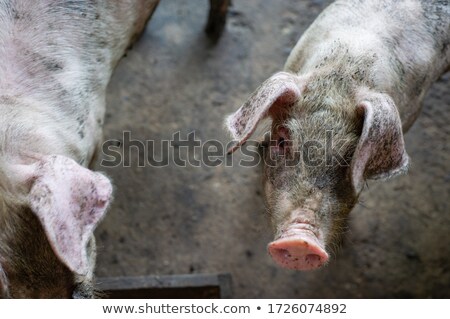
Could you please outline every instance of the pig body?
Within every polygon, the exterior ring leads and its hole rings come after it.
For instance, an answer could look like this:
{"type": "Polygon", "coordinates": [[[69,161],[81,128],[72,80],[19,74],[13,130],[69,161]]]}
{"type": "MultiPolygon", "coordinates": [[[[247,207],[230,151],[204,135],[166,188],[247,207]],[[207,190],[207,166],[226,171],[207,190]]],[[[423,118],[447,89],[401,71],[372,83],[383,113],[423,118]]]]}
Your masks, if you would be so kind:
{"type": "Polygon", "coordinates": [[[404,132],[408,130],[419,114],[424,96],[430,87],[448,68],[450,63],[449,44],[450,7],[448,1],[405,0],[399,1],[351,1],[346,0],[333,2],[315,21],[293,49],[285,65],[285,71],[300,75],[312,73],[320,69],[327,73],[327,68],[339,69],[344,81],[358,83],[376,91],[388,94],[394,101],[399,112],[404,132]],[[354,68],[349,70],[345,74],[345,68],[354,68]]]}
{"type": "Polygon", "coordinates": [[[241,108],[227,118],[226,124],[237,143],[233,150],[244,143],[254,131],[259,122],[266,117],[272,117],[271,140],[265,150],[264,185],[266,202],[275,233],[275,240],[267,247],[273,259],[283,267],[300,270],[314,269],[327,264],[330,250],[338,244],[341,234],[345,231],[347,216],[355,204],[366,180],[389,178],[407,171],[409,160],[404,144],[403,134],[412,124],[420,112],[421,104],[427,90],[450,67],[450,9],[447,1],[405,0],[401,1],[341,0],[332,4],[323,12],[303,35],[289,56],[284,71],[274,75],[261,85],[241,108]]]}
{"type": "Polygon", "coordinates": [[[112,187],[107,177],[88,169],[102,139],[106,87],[115,66],[133,40],[139,35],[158,2],[154,0],[84,1],[42,0],[38,1],[18,0],[0,0],[0,238],[0,297],[94,297],[92,279],[96,253],[93,231],[104,215],[111,197],[112,187]]]}

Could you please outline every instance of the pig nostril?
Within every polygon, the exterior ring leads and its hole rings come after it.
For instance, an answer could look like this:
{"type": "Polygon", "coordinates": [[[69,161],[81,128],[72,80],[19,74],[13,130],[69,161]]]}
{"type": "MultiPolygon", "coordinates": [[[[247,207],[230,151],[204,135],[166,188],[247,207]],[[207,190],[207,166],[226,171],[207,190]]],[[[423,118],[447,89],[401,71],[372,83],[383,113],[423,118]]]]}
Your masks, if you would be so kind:
{"type": "Polygon", "coordinates": [[[288,250],[284,249],[275,249],[274,248],[273,253],[281,257],[288,258],[292,257],[291,256],[291,255],[288,250]]]}
{"type": "Polygon", "coordinates": [[[320,263],[322,258],[321,256],[314,254],[309,254],[305,256],[305,261],[309,262],[310,263],[320,263]]]}

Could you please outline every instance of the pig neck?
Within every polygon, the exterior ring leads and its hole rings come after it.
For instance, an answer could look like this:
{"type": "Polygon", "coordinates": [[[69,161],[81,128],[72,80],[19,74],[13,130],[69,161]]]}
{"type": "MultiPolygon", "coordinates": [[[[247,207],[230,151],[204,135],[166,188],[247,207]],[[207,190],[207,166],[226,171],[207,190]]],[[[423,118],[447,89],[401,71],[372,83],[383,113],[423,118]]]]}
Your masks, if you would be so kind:
{"type": "Polygon", "coordinates": [[[335,72],[342,74],[342,80],[352,86],[353,96],[360,87],[365,87],[377,92],[386,93],[392,97],[398,108],[404,131],[410,127],[419,114],[422,101],[431,84],[444,72],[450,68],[450,48],[448,36],[449,23],[448,16],[448,8],[443,4],[430,4],[426,1],[415,0],[407,2],[358,1],[346,0],[333,3],[322,13],[304,34],[290,55],[285,66],[286,71],[307,76],[335,72]],[[353,75],[348,69],[354,71],[353,75]]]}

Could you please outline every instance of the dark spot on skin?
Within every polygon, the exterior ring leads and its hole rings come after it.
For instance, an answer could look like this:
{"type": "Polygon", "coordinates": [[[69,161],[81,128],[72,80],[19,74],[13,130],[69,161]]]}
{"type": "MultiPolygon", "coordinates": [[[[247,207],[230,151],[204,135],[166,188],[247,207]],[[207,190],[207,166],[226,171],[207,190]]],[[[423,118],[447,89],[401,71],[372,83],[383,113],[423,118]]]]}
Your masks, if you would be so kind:
{"type": "Polygon", "coordinates": [[[7,95],[1,95],[0,98],[0,104],[11,105],[16,105],[17,103],[16,99],[14,97],[7,95]]]}
{"type": "Polygon", "coordinates": [[[79,116],[77,119],[77,121],[80,127],[84,125],[85,121],[85,117],[83,116],[79,116]]]}
{"type": "Polygon", "coordinates": [[[21,15],[15,10],[14,9],[13,14],[15,20],[20,20],[21,19],[21,15]]]}
{"type": "Polygon", "coordinates": [[[69,93],[67,90],[63,89],[59,91],[58,96],[60,99],[64,99],[68,97],[69,93]]]}
{"type": "Polygon", "coordinates": [[[62,63],[57,62],[50,59],[46,60],[43,60],[43,63],[48,71],[54,72],[59,71],[63,69],[62,63]]]}

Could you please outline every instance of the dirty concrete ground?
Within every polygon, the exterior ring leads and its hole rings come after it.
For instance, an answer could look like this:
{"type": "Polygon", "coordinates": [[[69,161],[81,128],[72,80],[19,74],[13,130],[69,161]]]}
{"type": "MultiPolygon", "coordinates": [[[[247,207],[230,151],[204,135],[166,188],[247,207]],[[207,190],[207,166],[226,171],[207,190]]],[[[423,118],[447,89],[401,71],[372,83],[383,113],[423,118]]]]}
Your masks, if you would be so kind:
{"type": "MultiPolygon", "coordinates": [[[[302,273],[277,268],[266,252],[266,245],[271,239],[270,229],[265,215],[260,183],[260,168],[243,168],[236,165],[242,155],[236,154],[233,167],[179,167],[173,163],[166,167],[138,167],[137,150],[131,151],[131,167],[100,168],[112,177],[116,186],[114,203],[107,217],[97,231],[98,247],[98,276],[134,276],[152,274],[168,275],[173,274],[230,272],[233,277],[234,296],[240,298],[313,298],[450,297],[450,146],[449,73],[434,85],[426,98],[421,116],[406,136],[407,150],[412,159],[412,166],[409,174],[384,183],[372,182],[362,196],[362,202],[351,214],[350,230],[341,249],[326,268],[314,272],[302,273]]],[[[282,68],[289,51],[307,27],[330,1],[271,1],[259,0],[233,1],[226,30],[219,43],[212,45],[202,32],[207,15],[207,0],[163,0],[155,13],[142,38],[121,62],[114,75],[108,91],[105,138],[123,140],[123,131],[130,131],[132,139],[161,141],[171,139],[174,132],[180,131],[182,137],[193,130],[202,142],[213,138],[226,143],[230,140],[222,127],[223,117],[237,108],[262,81],[282,68]]],[[[173,152],[184,154],[180,147],[173,152]]]]}

